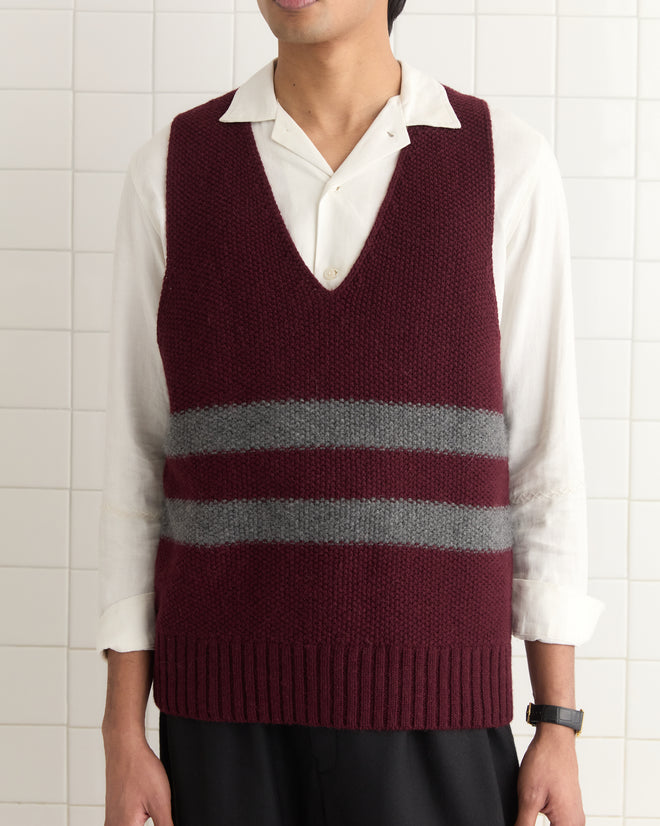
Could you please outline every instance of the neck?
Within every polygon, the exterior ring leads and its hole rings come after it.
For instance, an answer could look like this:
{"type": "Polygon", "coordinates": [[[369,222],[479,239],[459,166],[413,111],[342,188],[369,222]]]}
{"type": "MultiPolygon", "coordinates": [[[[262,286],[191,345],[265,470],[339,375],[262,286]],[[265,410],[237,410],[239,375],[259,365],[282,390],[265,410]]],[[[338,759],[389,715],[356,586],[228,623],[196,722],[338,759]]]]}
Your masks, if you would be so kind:
{"type": "Polygon", "coordinates": [[[280,41],[274,76],[274,89],[279,103],[303,129],[332,135],[355,131],[369,125],[390,97],[400,93],[401,67],[392,52],[388,38],[366,44],[358,34],[349,41],[309,45],[295,44],[280,41]]]}

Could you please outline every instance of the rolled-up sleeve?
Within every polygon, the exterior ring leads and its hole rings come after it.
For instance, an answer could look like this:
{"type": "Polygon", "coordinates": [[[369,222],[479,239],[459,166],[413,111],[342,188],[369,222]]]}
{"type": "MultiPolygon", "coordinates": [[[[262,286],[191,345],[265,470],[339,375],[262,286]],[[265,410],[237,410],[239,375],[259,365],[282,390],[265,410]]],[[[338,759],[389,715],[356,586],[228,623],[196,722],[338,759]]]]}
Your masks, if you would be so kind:
{"type": "Polygon", "coordinates": [[[578,645],[591,638],[605,603],[588,595],[588,554],[585,476],[577,388],[568,217],[562,181],[555,155],[546,139],[539,136],[537,157],[524,201],[507,236],[505,281],[501,323],[501,351],[505,417],[509,438],[509,488],[514,531],[512,613],[512,633],[520,639],[578,645]]]}

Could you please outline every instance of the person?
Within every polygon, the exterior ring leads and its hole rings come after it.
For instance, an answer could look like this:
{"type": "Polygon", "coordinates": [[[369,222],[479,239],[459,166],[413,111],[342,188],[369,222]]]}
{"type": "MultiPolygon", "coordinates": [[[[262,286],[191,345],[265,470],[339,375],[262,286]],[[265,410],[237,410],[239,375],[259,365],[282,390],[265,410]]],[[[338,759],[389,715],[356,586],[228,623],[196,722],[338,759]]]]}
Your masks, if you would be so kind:
{"type": "Polygon", "coordinates": [[[108,684],[102,729],[106,762],[105,826],[132,826],[152,817],[155,826],[327,824],[532,826],[541,811],[557,826],[585,823],[574,740],[582,715],[575,707],[574,649],[592,635],[603,604],[587,594],[585,491],[574,359],[567,220],[559,169],[546,139],[510,112],[452,88],[394,56],[388,35],[406,0],[258,0],[259,9],[278,41],[278,56],[238,88],[179,114],[133,154],[125,180],[117,227],[101,539],[97,649],[108,661],[108,684]],[[521,763],[512,736],[511,634],[524,641],[538,723],[521,763]],[[145,741],[145,710],[152,683],[159,714],[160,760],[145,741]]]}

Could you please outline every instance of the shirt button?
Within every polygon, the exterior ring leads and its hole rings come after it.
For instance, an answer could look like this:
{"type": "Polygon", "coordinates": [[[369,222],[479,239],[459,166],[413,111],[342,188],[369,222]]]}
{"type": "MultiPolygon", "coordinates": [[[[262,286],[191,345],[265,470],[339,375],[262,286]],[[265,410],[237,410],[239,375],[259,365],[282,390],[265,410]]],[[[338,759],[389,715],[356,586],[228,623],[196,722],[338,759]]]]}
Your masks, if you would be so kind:
{"type": "Polygon", "coordinates": [[[324,272],[325,279],[329,280],[333,280],[338,276],[339,272],[337,268],[327,268],[324,272]]]}

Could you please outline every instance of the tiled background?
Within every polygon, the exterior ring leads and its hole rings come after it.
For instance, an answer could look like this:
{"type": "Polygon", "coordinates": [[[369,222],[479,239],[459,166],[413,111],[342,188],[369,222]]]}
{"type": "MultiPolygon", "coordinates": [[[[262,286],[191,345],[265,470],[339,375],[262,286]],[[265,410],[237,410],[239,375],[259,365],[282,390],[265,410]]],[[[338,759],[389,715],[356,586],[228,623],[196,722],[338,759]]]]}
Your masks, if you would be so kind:
{"type": "MultiPolygon", "coordinates": [[[[76,0],[11,0],[0,0],[0,450],[0,523],[2,527],[0,615],[0,826],[102,826],[104,819],[104,758],[100,729],[105,697],[106,666],[95,652],[97,528],[101,481],[112,248],[120,188],[130,153],[176,113],[234,87],[275,54],[275,42],[250,0],[76,0]]],[[[555,146],[564,178],[571,218],[577,348],[589,507],[591,593],[608,603],[593,640],[577,649],[577,700],[586,711],[586,732],[577,742],[582,787],[589,826],[660,826],[660,725],[660,613],[660,369],[660,0],[410,0],[393,36],[395,53],[451,85],[510,107],[543,132],[555,146]]],[[[522,641],[515,640],[515,734],[521,757],[531,734],[523,710],[531,696],[522,641]]],[[[157,711],[150,698],[148,717],[150,743],[157,752],[157,711]]]]}

